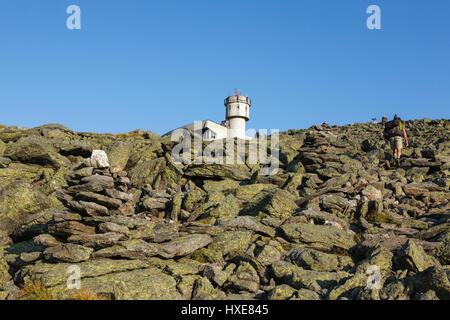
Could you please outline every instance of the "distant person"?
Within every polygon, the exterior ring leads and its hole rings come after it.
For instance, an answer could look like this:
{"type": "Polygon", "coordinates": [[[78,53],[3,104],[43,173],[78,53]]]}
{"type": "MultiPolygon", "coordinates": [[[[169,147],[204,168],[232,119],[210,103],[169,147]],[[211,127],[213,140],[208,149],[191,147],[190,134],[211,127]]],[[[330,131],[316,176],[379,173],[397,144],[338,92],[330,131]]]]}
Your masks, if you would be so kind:
{"type": "Polygon", "coordinates": [[[394,160],[398,165],[400,160],[402,152],[403,144],[402,136],[405,140],[406,147],[408,147],[408,140],[405,126],[403,121],[396,114],[393,120],[389,121],[390,122],[385,123],[385,128],[383,133],[384,139],[390,141],[391,147],[393,150],[393,154],[394,160]]]}

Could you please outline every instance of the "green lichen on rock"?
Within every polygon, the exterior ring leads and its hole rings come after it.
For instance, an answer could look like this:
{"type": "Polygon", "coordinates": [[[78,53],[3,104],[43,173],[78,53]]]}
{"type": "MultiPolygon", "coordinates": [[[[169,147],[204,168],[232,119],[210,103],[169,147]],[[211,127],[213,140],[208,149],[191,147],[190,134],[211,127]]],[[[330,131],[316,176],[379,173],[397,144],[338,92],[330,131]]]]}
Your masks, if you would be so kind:
{"type": "Polygon", "coordinates": [[[4,155],[14,160],[26,163],[35,164],[57,168],[69,165],[69,161],[65,158],[57,153],[51,144],[47,140],[42,137],[31,135],[33,136],[24,137],[20,139],[15,143],[8,146],[4,151],[4,155]]]}
{"type": "Polygon", "coordinates": [[[287,240],[294,242],[307,244],[317,249],[322,249],[331,251],[335,248],[346,250],[348,250],[356,244],[353,235],[332,226],[318,225],[299,223],[293,223],[291,224],[283,224],[280,228],[287,240]]]}
{"type": "Polygon", "coordinates": [[[208,249],[218,251],[225,255],[232,252],[241,253],[245,252],[249,245],[252,237],[253,232],[243,231],[225,231],[214,238],[213,242],[208,246],[208,249]]]}
{"type": "Polygon", "coordinates": [[[33,187],[28,182],[18,181],[8,185],[0,190],[0,227],[1,229],[10,233],[16,229],[21,224],[22,224],[27,216],[49,208],[60,207],[61,203],[53,196],[48,196],[46,195],[38,189],[33,187]]]}

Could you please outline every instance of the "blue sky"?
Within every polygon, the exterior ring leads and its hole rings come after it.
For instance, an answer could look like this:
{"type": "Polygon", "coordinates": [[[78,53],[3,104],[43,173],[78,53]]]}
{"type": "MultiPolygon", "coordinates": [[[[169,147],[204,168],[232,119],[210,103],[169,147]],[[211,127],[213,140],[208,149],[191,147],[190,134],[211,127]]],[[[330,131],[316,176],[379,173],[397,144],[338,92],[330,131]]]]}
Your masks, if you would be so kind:
{"type": "Polygon", "coordinates": [[[377,0],[189,0],[113,0],[0,0],[0,124],[32,127],[48,123],[60,123],[78,131],[120,133],[140,128],[162,134],[176,127],[201,119],[223,120],[225,113],[223,99],[237,88],[252,98],[253,104],[248,127],[285,130],[305,128],[326,121],[332,124],[341,125],[399,114],[403,119],[434,118],[450,118],[450,0],[385,1],[377,0]],[[80,6],[82,14],[82,30],[68,30],[66,26],[66,8],[73,3],[80,6]],[[366,26],[366,9],[371,3],[381,7],[382,30],[368,30],[366,26]]]}

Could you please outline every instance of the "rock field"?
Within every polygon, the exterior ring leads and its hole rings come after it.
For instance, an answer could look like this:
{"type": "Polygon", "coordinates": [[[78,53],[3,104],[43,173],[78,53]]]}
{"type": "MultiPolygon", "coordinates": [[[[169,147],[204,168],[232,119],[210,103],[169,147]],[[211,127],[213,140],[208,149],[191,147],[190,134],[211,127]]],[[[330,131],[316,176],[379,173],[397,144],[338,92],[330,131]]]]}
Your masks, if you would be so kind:
{"type": "Polygon", "coordinates": [[[18,299],[23,286],[37,280],[64,299],[72,291],[67,287],[74,265],[80,272],[82,288],[115,299],[263,299],[320,300],[338,299],[425,300],[450,299],[450,120],[423,120],[406,121],[410,145],[398,166],[393,163],[391,149],[382,139],[383,124],[369,123],[340,126],[318,125],[307,129],[282,132],[279,139],[279,172],[274,175],[261,175],[261,165],[247,163],[238,165],[176,164],[171,157],[171,151],[177,143],[149,131],[138,130],[120,135],[75,132],[61,125],[52,124],[30,129],[0,126],[0,299],[18,299]]]}

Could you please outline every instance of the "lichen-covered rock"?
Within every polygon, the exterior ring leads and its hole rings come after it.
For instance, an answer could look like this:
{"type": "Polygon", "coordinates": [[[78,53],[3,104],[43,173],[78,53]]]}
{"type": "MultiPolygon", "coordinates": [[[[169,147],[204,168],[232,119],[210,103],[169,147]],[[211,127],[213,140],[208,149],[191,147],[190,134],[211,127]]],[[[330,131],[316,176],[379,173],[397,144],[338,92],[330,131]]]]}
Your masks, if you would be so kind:
{"type": "Polygon", "coordinates": [[[321,271],[328,271],[347,270],[351,268],[354,264],[352,259],[348,256],[341,256],[330,254],[324,253],[316,250],[298,246],[290,250],[287,255],[287,260],[303,268],[308,270],[321,271]]]}
{"type": "Polygon", "coordinates": [[[344,250],[348,250],[356,244],[353,235],[332,226],[318,225],[299,223],[289,223],[281,226],[280,228],[285,238],[289,241],[299,243],[303,243],[312,247],[312,248],[330,251],[336,248],[344,250]]]}
{"type": "Polygon", "coordinates": [[[444,264],[450,264],[450,230],[446,232],[441,236],[440,240],[442,244],[441,245],[437,254],[438,259],[440,259],[441,263],[444,264]]]}
{"type": "Polygon", "coordinates": [[[47,125],[32,129],[12,127],[0,129],[0,248],[0,299],[19,298],[19,286],[38,279],[62,300],[74,292],[66,287],[79,270],[83,289],[115,299],[278,299],[301,300],[335,299],[352,300],[384,300],[449,299],[449,224],[450,121],[442,120],[406,121],[411,147],[405,149],[399,165],[393,166],[391,147],[382,140],[383,123],[368,123],[339,126],[322,125],[300,130],[290,130],[280,135],[280,165],[277,174],[262,176],[262,164],[222,165],[185,165],[172,162],[171,151],[177,143],[142,130],[117,135],[74,132],[60,125],[47,125]],[[110,163],[101,165],[89,161],[93,150],[105,150],[110,163]]]}
{"type": "Polygon", "coordinates": [[[8,157],[14,160],[26,163],[35,164],[57,168],[60,168],[64,166],[69,166],[70,162],[65,158],[57,153],[48,141],[42,137],[31,135],[33,136],[24,137],[20,139],[15,143],[8,146],[4,152],[4,156],[8,157]]]}
{"type": "Polygon", "coordinates": [[[223,256],[232,252],[239,253],[245,252],[249,245],[252,237],[253,232],[245,231],[225,231],[214,238],[213,242],[208,246],[208,249],[215,250],[221,252],[223,256]]]}
{"type": "Polygon", "coordinates": [[[46,287],[53,287],[59,285],[66,285],[67,282],[72,274],[69,267],[74,266],[79,267],[82,282],[87,278],[94,278],[104,275],[117,273],[140,269],[148,267],[148,263],[138,260],[132,260],[92,259],[88,261],[74,264],[72,263],[61,263],[55,264],[47,263],[43,263],[27,266],[21,269],[19,276],[27,283],[34,279],[39,279],[46,287]]]}
{"type": "MultiPolygon", "coordinates": [[[[114,296],[116,283],[123,283],[125,286],[122,293],[121,300],[177,300],[182,298],[176,287],[176,280],[172,277],[163,273],[159,269],[150,267],[150,268],[132,270],[128,271],[111,273],[91,278],[83,278],[81,283],[84,290],[88,290],[97,294],[101,294],[110,296],[114,296]],[[151,279],[151,281],[143,281],[143,279],[151,279]]],[[[59,285],[54,290],[67,290],[63,286],[59,285]]]]}
{"type": "Polygon", "coordinates": [[[117,244],[110,247],[104,248],[94,252],[92,257],[98,257],[109,258],[118,257],[134,259],[142,259],[154,256],[158,254],[159,246],[156,244],[149,243],[143,240],[137,239],[130,240],[119,242],[117,244]]]}
{"type": "Polygon", "coordinates": [[[243,291],[256,292],[259,287],[259,277],[257,272],[250,263],[246,262],[242,262],[237,268],[234,273],[229,279],[227,287],[239,291],[243,291]]]}
{"type": "Polygon", "coordinates": [[[221,179],[226,178],[239,181],[245,180],[250,178],[250,175],[248,171],[244,170],[244,166],[223,165],[219,165],[215,164],[207,165],[201,164],[203,165],[192,165],[185,171],[185,175],[192,178],[199,177],[209,179],[221,179]]]}
{"type": "Polygon", "coordinates": [[[411,277],[407,279],[407,290],[413,295],[414,295],[420,292],[425,292],[429,290],[434,290],[439,299],[448,300],[450,299],[450,283],[447,275],[445,271],[441,268],[431,267],[418,273],[411,277]]]}
{"type": "Polygon", "coordinates": [[[276,248],[270,245],[264,245],[263,247],[258,250],[257,249],[256,257],[258,261],[265,265],[269,265],[272,263],[280,260],[282,256],[282,253],[276,248]]]}
{"type": "Polygon", "coordinates": [[[200,277],[195,281],[193,290],[192,295],[192,299],[197,300],[203,300],[208,299],[209,296],[213,293],[214,289],[212,285],[209,281],[209,280],[203,277],[200,277]]]}
{"type": "Polygon", "coordinates": [[[205,247],[212,242],[212,237],[208,235],[204,234],[196,234],[177,238],[169,242],[165,243],[159,245],[159,255],[160,255],[166,258],[171,258],[176,257],[185,256],[201,248],[205,247]]]}
{"type": "Polygon", "coordinates": [[[279,261],[270,265],[270,269],[275,278],[279,279],[290,286],[297,289],[303,288],[312,290],[316,292],[320,292],[322,288],[329,289],[337,285],[339,281],[349,276],[348,272],[323,272],[307,270],[285,261],[279,261]]]}
{"type": "Polygon", "coordinates": [[[8,271],[9,271],[9,267],[4,257],[4,253],[2,249],[0,249],[0,291],[4,291],[6,289],[6,285],[11,279],[11,277],[8,271]]]}
{"type": "Polygon", "coordinates": [[[85,261],[89,259],[94,249],[84,247],[79,245],[68,243],[69,244],[64,244],[47,248],[44,252],[45,259],[49,261],[54,261],[54,260],[58,261],[69,262],[80,262],[85,261]]]}
{"type": "Polygon", "coordinates": [[[414,243],[414,241],[409,240],[399,249],[398,257],[399,261],[403,267],[412,271],[417,272],[421,272],[425,270],[434,265],[434,261],[432,259],[429,255],[425,253],[424,249],[420,246],[414,243]]]}
{"type": "Polygon", "coordinates": [[[24,222],[24,220],[27,216],[49,208],[58,207],[62,206],[58,200],[52,196],[48,196],[28,183],[18,181],[8,185],[0,190],[0,230],[2,230],[9,234],[11,233],[24,222]]]}
{"type": "Polygon", "coordinates": [[[295,294],[297,290],[285,284],[281,284],[272,289],[268,294],[268,299],[271,300],[286,300],[290,298],[295,294]]]}

